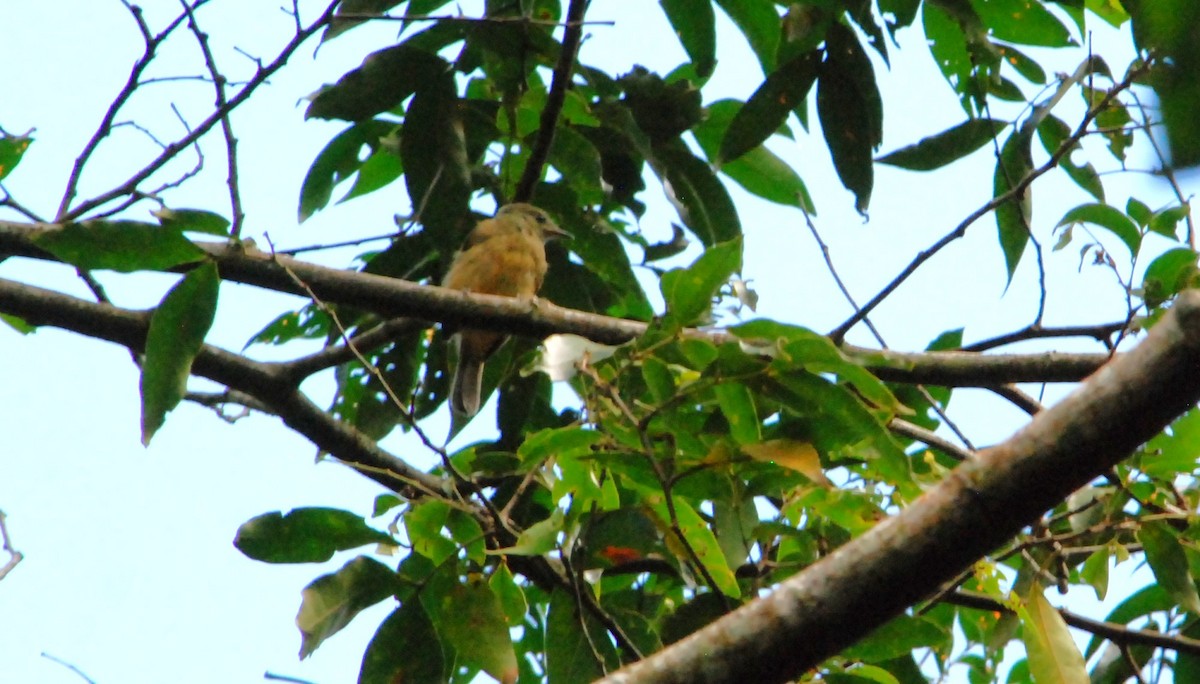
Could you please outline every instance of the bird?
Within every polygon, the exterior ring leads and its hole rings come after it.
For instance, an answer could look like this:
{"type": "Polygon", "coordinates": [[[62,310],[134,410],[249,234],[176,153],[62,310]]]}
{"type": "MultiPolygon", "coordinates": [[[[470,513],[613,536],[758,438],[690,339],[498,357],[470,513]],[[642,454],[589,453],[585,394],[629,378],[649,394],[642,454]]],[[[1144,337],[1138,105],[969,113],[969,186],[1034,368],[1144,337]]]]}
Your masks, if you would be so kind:
{"type": "MultiPolygon", "coordinates": [[[[480,221],[469,234],[462,248],[455,256],[443,280],[442,287],[470,292],[532,299],[540,289],[548,267],[544,243],[558,237],[569,237],[568,233],[557,226],[546,212],[528,203],[512,203],[500,207],[494,217],[480,221]]],[[[451,387],[451,406],[455,412],[470,417],[480,409],[482,378],[485,362],[508,338],[504,333],[483,330],[461,329],[454,336],[458,351],[458,361],[451,387]]]]}

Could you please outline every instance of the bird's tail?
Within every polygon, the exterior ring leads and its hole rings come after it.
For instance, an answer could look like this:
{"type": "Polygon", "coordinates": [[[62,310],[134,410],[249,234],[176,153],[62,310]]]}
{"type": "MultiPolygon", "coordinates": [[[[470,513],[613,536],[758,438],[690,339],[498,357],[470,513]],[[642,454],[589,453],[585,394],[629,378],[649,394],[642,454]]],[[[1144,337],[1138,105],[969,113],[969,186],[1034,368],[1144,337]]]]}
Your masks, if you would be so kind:
{"type": "Polygon", "coordinates": [[[460,359],[455,371],[452,383],[451,396],[451,404],[455,412],[468,416],[472,416],[479,412],[484,365],[480,360],[464,358],[460,355],[460,359]]]}

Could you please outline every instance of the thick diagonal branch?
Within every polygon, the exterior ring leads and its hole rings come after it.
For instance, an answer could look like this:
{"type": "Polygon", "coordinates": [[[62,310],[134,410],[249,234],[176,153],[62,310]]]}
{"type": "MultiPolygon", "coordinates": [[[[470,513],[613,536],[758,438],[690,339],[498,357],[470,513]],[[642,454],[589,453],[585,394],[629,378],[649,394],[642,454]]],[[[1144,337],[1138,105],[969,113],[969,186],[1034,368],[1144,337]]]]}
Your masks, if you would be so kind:
{"type": "Polygon", "coordinates": [[[651,657],[614,673],[605,682],[780,682],[792,679],[857,641],[936,590],[1078,488],[1100,476],[1200,400],[1200,291],[1183,293],[1171,311],[1138,347],[1103,367],[1062,402],[1042,412],[1010,439],[959,466],[941,483],[907,508],[780,585],[771,595],[745,606],[651,657]]]}

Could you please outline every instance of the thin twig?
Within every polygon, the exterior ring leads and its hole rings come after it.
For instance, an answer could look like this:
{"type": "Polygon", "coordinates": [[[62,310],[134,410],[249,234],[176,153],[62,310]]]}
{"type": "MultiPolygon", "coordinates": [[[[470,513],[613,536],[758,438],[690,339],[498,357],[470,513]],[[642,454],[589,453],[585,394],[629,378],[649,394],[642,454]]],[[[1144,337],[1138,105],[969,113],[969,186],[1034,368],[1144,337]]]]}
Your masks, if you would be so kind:
{"type": "Polygon", "coordinates": [[[1006,191],[996,196],[972,212],[952,230],[928,248],[918,253],[909,264],[878,293],[852,316],[829,333],[830,338],[839,343],[849,330],[872,311],[925,263],[947,246],[965,235],[967,229],[978,220],[1000,206],[1021,196],[1035,180],[1059,165],[1063,157],[1070,153],[1093,121],[1120,93],[1129,89],[1135,80],[1143,75],[1148,67],[1142,66],[1130,70],[1125,79],[1110,89],[1100,101],[1089,109],[1076,129],[1059,147],[1043,165],[1031,171],[1006,191]]]}
{"type": "MultiPolygon", "coordinates": [[[[59,222],[69,222],[117,198],[135,191],[138,185],[173,159],[180,150],[192,145],[235,109],[251,97],[271,76],[285,65],[304,42],[327,24],[340,0],[331,0],[324,12],[310,24],[294,34],[271,62],[258,69],[246,85],[228,100],[225,107],[216,109],[190,132],[169,145],[165,150],[119,185],[71,208],[70,203],[74,197],[82,169],[98,144],[108,133],[117,110],[124,104],[138,84],[137,79],[153,57],[153,51],[149,51],[135,66],[129,80],[103,120],[99,129],[77,160],[56,219],[59,222]]],[[[187,15],[181,15],[172,23],[171,29],[185,19],[187,15]]],[[[199,7],[204,0],[200,0],[191,7],[199,7]]]]}
{"type": "Polygon", "coordinates": [[[1127,321],[1117,321],[1103,324],[1056,327],[1047,327],[1035,323],[1018,330],[960,347],[961,351],[979,352],[1014,343],[1036,339],[1072,337],[1090,337],[1111,348],[1109,337],[1129,325],[1127,321]]]}
{"type": "Polygon", "coordinates": [[[202,52],[206,67],[212,79],[215,92],[215,104],[218,110],[225,112],[221,119],[221,127],[227,155],[227,174],[226,181],[230,195],[231,217],[230,237],[236,240],[240,237],[244,216],[238,180],[237,147],[237,140],[233,132],[226,94],[227,79],[218,69],[215,58],[208,43],[208,35],[200,29],[193,11],[188,4],[188,0],[180,0],[188,17],[188,24],[202,52]]]}
{"type": "Polygon", "coordinates": [[[531,149],[521,178],[514,193],[514,201],[528,201],[547,161],[558,123],[558,118],[565,102],[566,92],[570,85],[571,76],[582,35],[582,24],[589,0],[570,0],[559,61],[554,70],[551,87],[541,114],[537,138],[531,149]]]}
{"type": "Polygon", "coordinates": [[[398,16],[376,13],[350,12],[338,12],[334,18],[335,22],[339,20],[374,21],[413,22],[479,23],[486,24],[522,24],[542,26],[571,28],[592,25],[614,26],[616,22],[611,20],[572,21],[569,11],[567,21],[562,22],[538,19],[524,16],[506,16],[472,17],[461,15],[404,15],[398,16]]]}
{"type": "Polygon", "coordinates": [[[910,422],[894,417],[888,424],[888,429],[897,434],[921,442],[934,449],[941,451],[955,460],[961,462],[972,457],[973,453],[964,449],[932,432],[910,422]]]}
{"type": "MultiPolygon", "coordinates": [[[[1171,636],[1156,631],[1132,629],[1121,625],[1090,619],[1064,609],[1057,610],[1068,625],[1104,638],[1118,645],[1143,645],[1173,650],[1182,653],[1200,655],[1200,640],[1182,636],[1171,636]]],[[[964,590],[959,590],[945,596],[943,600],[954,605],[995,612],[1011,613],[1013,611],[1006,604],[988,595],[964,590]]]]}
{"type": "Polygon", "coordinates": [[[96,682],[87,675],[78,667],[64,660],[45,652],[41,652],[41,657],[45,658],[62,666],[70,670],[76,674],[89,684],[96,684],[96,682]]]}
{"type": "Polygon", "coordinates": [[[2,550],[8,553],[10,557],[3,567],[0,567],[0,580],[3,580],[24,558],[23,554],[15,549],[12,545],[6,523],[6,514],[0,509],[0,541],[2,541],[2,550]]]}

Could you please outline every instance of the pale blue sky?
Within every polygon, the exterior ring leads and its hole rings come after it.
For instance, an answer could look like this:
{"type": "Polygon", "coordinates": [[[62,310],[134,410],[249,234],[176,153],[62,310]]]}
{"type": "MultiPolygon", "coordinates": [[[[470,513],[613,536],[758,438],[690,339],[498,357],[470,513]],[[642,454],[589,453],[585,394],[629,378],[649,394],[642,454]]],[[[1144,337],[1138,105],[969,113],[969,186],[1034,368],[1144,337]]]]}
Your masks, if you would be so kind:
{"type": "MultiPolygon", "coordinates": [[[[378,605],[300,664],[294,618],[303,585],[354,557],[344,553],[322,566],[272,566],[245,559],[230,543],[239,524],[262,512],[309,505],[336,506],[367,514],[379,486],[338,465],[314,462],[314,449],[271,418],[255,415],[229,427],[205,409],[185,404],[175,411],[147,450],[139,445],[137,371],[123,349],[47,328],[25,338],[0,327],[0,425],[7,445],[0,455],[0,507],[25,561],[0,584],[3,681],[78,684],[79,676],[38,655],[45,652],[76,665],[100,684],[209,681],[259,682],[265,670],[329,684],[354,680],[363,648],[391,606],[378,605]]],[[[1,4],[0,125],[17,134],[35,126],[37,140],[6,186],[21,202],[46,215],[54,214],[68,168],[140,51],[140,39],[120,2],[75,1],[1,4]]],[[[285,248],[382,233],[409,206],[397,186],[325,211],[298,227],[295,220],[299,183],[315,155],[342,125],[304,120],[302,97],[359,63],[364,53],[386,45],[394,24],[360,28],[314,53],[310,46],[237,116],[248,236],[285,248]]],[[[992,157],[986,150],[938,175],[879,170],[869,224],[853,213],[853,199],[835,180],[821,138],[800,133],[796,143],[777,138],[771,146],[801,171],[819,207],[817,224],[856,296],[864,302],[909,260],[990,196],[992,157]]],[[[992,221],[987,218],[896,293],[872,318],[895,349],[918,349],[944,330],[967,323],[967,339],[985,338],[1029,322],[1037,299],[1029,255],[1007,294],[992,221]]],[[[825,330],[849,315],[799,214],[732,190],[747,231],[745,275],[761,295],[760,314],[825,330]]],[[[958,123],[964,116],[919,41],[919,28],[905,30],[890,73],[879,69],[885,104],[885,152],[958,123]]],[[[617,20],[616,27],[592,26],[581,58],[618,74],[639,63],[664,73],[684,60],[656,6],[631,17],[626,3],[598,0],[588,18],[617,20]]],[[[291,27],[276,2],[215,2],[199,15],[228,74],[235,79],[251,68],[231,47],[268,57],[291,27]]],[[[1101,269],[1076,270],[1075,248],[1046,256],[1052,272],[1049,324],[1100,322],[1121,316],[1119,291],[1101,269]]],[[[210,342],[235,350],[277,313],[301,301],[235,285],[226,287],[210,342]]],[[[135,102],[130,114],[168,138],[180,129],[167,103],[179,102],[184,113],[201,111],[213,99],[208,85],[178,83],[152,86],[135,102]]],[[[951,412],[981,445],[1006,438],[1024,417],[1008,405],[981,392],[959,392],[951,412]]],[[[704,100],[749,96],[762,77],[745,44],[724,24],[720,38],[721,61],[704,100]]],[[[123,171],[139,167],[148,147],[128,127],[103,148],[82,191],[99,190],[123,171]]],[[[209,138],[209,173],[170,196],[174,206],[205,208],[228,214],[217,139],[209,138]]],[[[1088,198],[1058,178],[1035,187],[1035,229],[1043,238],[1066,209],[1088,198]]],[[[150,307],[162,296],[174,277],[99,275],[121,306],[150,307]]],[[[61,267],[12,259],[0,264],[0,275],[86,295],[82,285],[61,267]]],[[[183,39],[168,50],[155,75],[198,74],[195,44],[183,39]]],[[[666,236],[673,216],[651,184],[645,230],[666,236]]],[[[1135,190],[1153,208],[1166,199],[1163,189],[1144,176],[1105,178],[1135,190]]],[[[401,456],[425,459],[416,443],[396,433],[383,444],[401,456]]],[[[176,2],[150,0],[143,5],[153,26],[178,9],[176,2]]],[[[328,264],[344,264],[354,249],[316,256],[328,264]]],[[[488,407],[472,427],[478,437],[492,428],[488,407]]],[[[1083,56],[1077,52],[1055,67],[1069,72],[1083,56]]],[[[1151,160],[1134,154],[1130,167],[1147,168],[1151,160]]],[[[313,383],[321,397],[328,392],[328,379],[313,383]]],[[[278,355],[279,351],[255,347],[252,353],[278,355]]],[[[310,17],[319,3],[301,2],[310,17]]],[[[860,328],[852,339],[869,345],[860,328]]],[[[440,418],[429,429],[444,435],[440,418]]]]}

